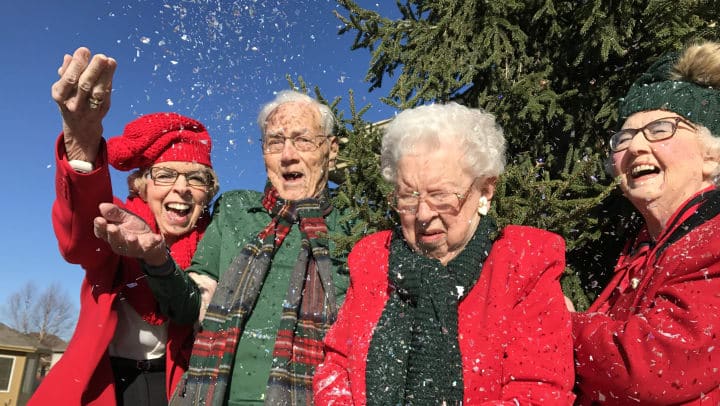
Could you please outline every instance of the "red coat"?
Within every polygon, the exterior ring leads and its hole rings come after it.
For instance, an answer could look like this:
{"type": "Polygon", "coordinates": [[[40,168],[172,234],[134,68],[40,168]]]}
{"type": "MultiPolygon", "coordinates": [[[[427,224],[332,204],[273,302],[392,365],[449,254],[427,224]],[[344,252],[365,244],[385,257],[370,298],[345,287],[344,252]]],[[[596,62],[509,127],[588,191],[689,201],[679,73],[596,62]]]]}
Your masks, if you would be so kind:
{"type": "MultiPolygon", "coordinates": [[[[570,333],[570,316],[566,309],[558,279],[564,269],[564,241],[557,235],[529,227],[508,226],[494,243],[491,251],[483,266],[479,280],[459,305],[458,336],[463,365],[464,405],[493,404],[569,405],[573,400],[572,388],[573,382],[572,345],[570,333]]],[[[388,262],[391,231],[384,231],[367,236],[355,245],[348,259],[351,277],[351,285],[337,321],[327,334],[325,341],[327,355],[316,371],[314,379],[315,401],[317,405],[366,405],[366,359],[374,328],[382,313],[389,294],[388,262]]]]}
{"type": "MultiPolygon", "coordinates": [[[[607,405],[652,404],[720,405],[720,215],[690,228],[688,233],[669,245],[664,244],[681,223],[698,210],[698,204],[691,204],[685,213],[675,212],[655,244],[650,243],[648,251],[637,250],[651,240],[644,229],[635,241],[630,243],[618,262],[613,279],[587,312],[573,315],[577,376],[582,393],[579,398],[581,404],[590,404],[595,400],[607,405]]],[[[720,196],[714,196],[715,204],[720,208],[720,196]]]]}
{"type": "MultiPolygon", "coordinates": [[[[80,293],[80,313],[76,328],[65,352],[58,363],[53,367],[30,399],[29,406],[62,405],[115,405],[114,378],[111,368],[107,349],[113,337],[117,323],[117,313],[112,307],[121,287],[116,280],[121,270],[139,269],[140,263],[135,259],[115,255],[104,241],[95,237],[93,230],[93,219],[99,215],[98,205],[102,202],[122,203],[113,197],[104,141],[101,147],[101,153],[95,164],[98,169],[88,174],[77,173],[68,164],[61,135],[56,146],[56,199],[53,206],[52,215],[53,224],[61,253],[68,262],[81,264],[85,271],[80,293]]],[[[192,326],[178,326],[170,323],[167,342],[166,388],[169,397],[187,367],[186,349],[192,345],[192,326]]]]}

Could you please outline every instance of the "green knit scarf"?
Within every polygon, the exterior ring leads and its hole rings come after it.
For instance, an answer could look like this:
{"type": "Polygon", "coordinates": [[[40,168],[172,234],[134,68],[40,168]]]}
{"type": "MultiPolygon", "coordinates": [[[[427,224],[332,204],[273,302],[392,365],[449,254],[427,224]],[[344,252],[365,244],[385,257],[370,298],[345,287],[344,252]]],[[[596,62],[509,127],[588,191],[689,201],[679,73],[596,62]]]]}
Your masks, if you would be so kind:
{"type": "Polygon", "coordinates": [[[472,288],[478,279],[484,262],[488,255],[497,232],[495,221],[488,216],[483,216],[473,236],[462,252],[445,266],[435,259],[425,257],[414,251],[408,246],[398,229],[394,234],[391,241],[388,276],[391,287],[390,295],[372,337],[367,359],[366,380],[367,405],[432,404],[461,404],[463,397],[462,361],[458,341],[458,304],[472,288]]]}

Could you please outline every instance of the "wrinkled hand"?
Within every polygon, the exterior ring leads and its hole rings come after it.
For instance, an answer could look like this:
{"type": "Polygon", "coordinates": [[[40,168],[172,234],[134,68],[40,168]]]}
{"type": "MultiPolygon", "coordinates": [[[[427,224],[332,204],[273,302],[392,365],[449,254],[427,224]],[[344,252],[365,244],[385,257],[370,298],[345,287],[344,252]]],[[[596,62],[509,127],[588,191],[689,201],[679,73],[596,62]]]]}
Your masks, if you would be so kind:
{"type": "Polygon", "coordinates": [[[94,162],[98,151],[103,131],[102,120],[109,110],[110,104],[113,77],[117,64],[115,60],[102,54],[96,54],[91,58],[90,50],[84,47],[79,47],[72,56],[64,55],[63,64],[58,70],[59,80],[52,85],[52,96],[58,105],[63,119],[63,130],[68,159],[77,159],[94,162]]]}
{"type": "Polygon", "coordinates": [[[101,216],[94,219],[94,232],[97,237],[105,240],[116,254],[141,259],[150,265],[158,266],[164,263],[168,258],[165,241],[161,235],[153,233],[149,226],[139,217],[111,203],[101,203],[99,207],[101,216]]]}

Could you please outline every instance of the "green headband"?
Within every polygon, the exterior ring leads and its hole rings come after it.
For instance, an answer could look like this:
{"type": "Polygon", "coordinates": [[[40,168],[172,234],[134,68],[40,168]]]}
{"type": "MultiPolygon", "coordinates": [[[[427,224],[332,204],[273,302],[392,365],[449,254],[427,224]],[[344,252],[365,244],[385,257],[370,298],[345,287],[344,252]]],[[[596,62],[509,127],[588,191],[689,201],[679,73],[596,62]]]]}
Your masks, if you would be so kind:
{"type": "Polygon", "coordinates": [[[670,53],[663,56],[650,67],[648,71],[639,77],[631,87],[625,97],[619,100],[619,127],[631,115],[640,111],[653,110],[668,110],[680,115],[693,122],[707,127],[714,136],[720,137],[720,90],[690,82],[669,79],[671,70],[678,57],[678,53],[670,53]]]}

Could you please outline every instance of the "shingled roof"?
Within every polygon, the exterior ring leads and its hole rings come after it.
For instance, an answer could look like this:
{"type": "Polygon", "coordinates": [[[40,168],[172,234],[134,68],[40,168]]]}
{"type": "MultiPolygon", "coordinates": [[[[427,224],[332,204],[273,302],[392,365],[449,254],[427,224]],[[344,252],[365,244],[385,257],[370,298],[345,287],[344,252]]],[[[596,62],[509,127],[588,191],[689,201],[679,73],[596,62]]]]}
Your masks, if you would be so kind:
{"type": "Polygon", "coordinates": [[[47,336],[43,340],[39,340],[37,333],[25,334],[18,331],[0,322],[0,346],[11,347],[21,347],[30,350],[40,349],[52,351],[62,351],[66,348],[67,343],[58,337],[53,335],[47,336]]]}

